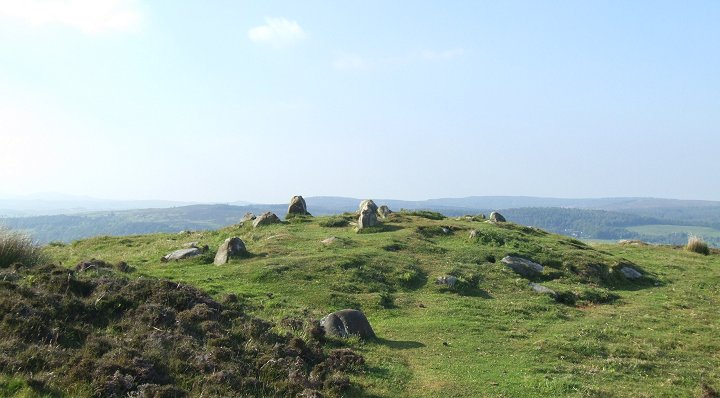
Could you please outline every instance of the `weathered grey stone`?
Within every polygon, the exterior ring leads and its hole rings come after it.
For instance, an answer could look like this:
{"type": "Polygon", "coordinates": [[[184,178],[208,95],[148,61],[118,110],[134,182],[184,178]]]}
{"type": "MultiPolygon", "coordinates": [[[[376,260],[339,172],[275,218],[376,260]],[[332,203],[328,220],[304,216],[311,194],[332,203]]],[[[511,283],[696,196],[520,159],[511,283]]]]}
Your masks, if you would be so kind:
{"type": "Polygon", "coordinates": [[[196,256],[202,254],[202,250],[198,248],[188,248],[186,249],[182,249],[174,251],[170,253],[163,257],[162,257],[161,261],[166,262],[173,260],[179,260],[188,258],[196,256]]]}
{"type": "Polygon", "coordinates": [[[530,282],[529,285],[532,289],[534,292],[542,294],[548,294],[552,296],[556,296],[558,294],[553,290],[551,289],[536,283],[535,283],[530,282]]]}
{"type": "Polygon", "coordinates": [[[444,285],[453,288],[457,282],[458,278],[454,276],[450,275],[444,275],[446,276],[439,277],[437,278],[435,283],[439,285],[444,285]]]}
{"type": "Polygon", "coordinates": [[[352,335],[356,335],[363,339],[368,338],[374,338],[375,334],[369,322],[366,317],[361,311],[352,309],[346,309],[332,313],[321,319],[320,324],[328,335],[342,337],[348,337],[352,335]]]}
{"type": "Polygon", "coordinates": [[[332,237],[328,237],[320,242],[326,245],[330,245],[337,241],[338,239],[337,237],[333,236],[332,237]]]}
{"type": "Polygon", "coordinates": [[[378,208],[377,212],[380,217],[383,218],[383,219],[388,217],[392,212],[387,205],[383,205],[378,208]]]}
{"type": "Polygon", "coordinates": [[[256,218],[256,217],[253,213],[249,212],[247,212],[242,218],[240,221],[242,223],[248,221],[255,220],[256,218]]]}
{"type": "Polygon", "coordinates": [[[518,274],[524,277],[529,277],[536,276],[542,273],[544,269],[542,265],[523,258],[510,256],[506,256],[501,260],[507,267],[511,269],[518,274]]]}
{"type": "Polygon", "coordinates": [[[226,239],[220,246],[218,250],[214,259],[214,265],[220,265],[227,264],[230,258],[239,256],[247,253],[247,251],[244,242],[238,237],[232,237],[226,239]]]}
{"type": "Polygon", "coordinates": [[[376,212],[378,211],[378,207],[374,202],[373,200],[368,199],[361,201],[361,202],[359,206],[359,210],[361,213],[364,207],[368,206],[373,210],[371,211],[376,212]]]}
{"type": "Polygon", "coordinates": [[[469,238],[471,239],[475,239],[479,237],[480,235],[480,233],[476,230],[471,230],[469,234],[469,238]]]}
{"type": "Polygon", "coordinates": [[[442,232],[445,234],[452,234],[453,232],[453,230],[451,228],[447,227],[442,227],[442,232]]]}
{"type": "Polygon", "coordinates": [[[377,207],[372,200],[366,200],[361,203],[363,205],[360,210],[360,214],[358,220],[358,228],[361,229],[376,226],[380,224],[377,217],[377,207]]]}
{"type": "Polygon", "coordinates": [[[493,222],[506,222],[506,220],[504,216],[503,216],[499,213],[494,211],[493,213],[492,211],[489,217],[489,220],[493,222]]]}
{"type": "Polygon", "coordinates": [[[291,200],[289,205],[287,215],[309,215],[306,204],[305,199],[301,196],[292,196],[291,200]]]}
{"type": "Polygon", "coordinates": [[[628,266],[623,266],[620,270],[621,273],[627,278],[632,280],[641,278],[643,277],[642,273],[641,273],[633,268],[628,266]]]}
{"type": "Polygon", "coordinates": [[[183,248],[198,248],[199,242],[197,241],[192,241],[194,242],[189,242],[182,245],[183,248]]]}
{"type": "Polygon", "coordinates": [[[265,212],[256,218],[253,222],[253,227],[255,228],[259,226],[263,226],[277,223],[281,223],[281,220],[274,213],[270,212],[265,212]]]}

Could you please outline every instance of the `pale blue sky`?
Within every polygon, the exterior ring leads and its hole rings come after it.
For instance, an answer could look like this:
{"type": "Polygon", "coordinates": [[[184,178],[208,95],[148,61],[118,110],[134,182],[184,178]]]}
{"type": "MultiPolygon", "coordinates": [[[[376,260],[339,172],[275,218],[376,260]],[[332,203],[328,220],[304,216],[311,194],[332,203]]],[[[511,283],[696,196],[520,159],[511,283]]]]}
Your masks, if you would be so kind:
{"type": "Polygon", "coordinates": [[[476,195],[524,195],[566,197],[643,196],[720,200],[720,157],[720,1],[600,1],[372,1],[354,2],[318,1],[0,0],[0,195],[51,191],[107,198],[279,202],[295,194],[414,199],[476,195]]]}

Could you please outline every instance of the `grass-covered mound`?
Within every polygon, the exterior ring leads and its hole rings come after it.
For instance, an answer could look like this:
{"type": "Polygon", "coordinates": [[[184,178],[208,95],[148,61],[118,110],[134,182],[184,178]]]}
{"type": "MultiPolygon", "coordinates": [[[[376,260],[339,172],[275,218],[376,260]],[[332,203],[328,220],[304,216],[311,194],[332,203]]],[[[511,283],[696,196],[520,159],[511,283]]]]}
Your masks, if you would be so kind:
{"type": "Polygon", "coordinates": [[[50,265],[28,267],[18,264],[0,270],[0,372],[6,376],[0,380],[0,395],[12,394],[114,397],[257,396],[293,396],[303,392],[309,397],[336,395],[350,387],[344,372],[361,367],[365,360],[348,350],[335,350],[325,354],[320,342],[277,333],[272,324],[247,314],[243,302],[233,295],[227,295],[219,302],[196,288],[170,281],[144,278],[127,279],[93,269],[90,277],[66,268],[50,265]]]}
{"type": "Polygon", "coordinates": [[[53,260],[69,265],[97,257],[114,264],[123,261],[135,269],[133,276],[164,278],[203,289],[218,299],[229,293],[239,296],[248,314],[275,322],[277,333],[293,332],[304,319],[315,319],[344,308],[362,309],[378,337],[375,341],[331,341],[362,354],[367,362],[363,372],[348,373],[353,386],[345,396],[410,397],[531,397],[552,396],[593,397],[651,397],[700,396],[704,384],[716,389],[720,383],[720,289],[720,256],[716,251],[704,256],[669,247],[622,245],[589,245],[570,238],[511,223],[488,223],[468,216],[457,219],[398,212],[382,220],[383,227],[357,234],[352,215],[310,218],[258,228],[239,224],[215,231],[199,231],[188,234],[159,234],[121,237],[99,237],[46,248],[53,260]],[[211,265],[213,251],[231,235],[242,238],[250,254],[221,266],[211,265]],[[211,246],[207,255],[162,264],[160,257],[193,241],[211,246]],[[541,274],[528,277],[515,273],[501,261],[506,256],[522,257],[545,266],[541,274]],[[556,295],[535,292],[530,282],[551,289],[556,295]],[[435,283],[447,275],[457,279],[454,286],[435,283]],[[635,280],[626,266],[642,274],[635,280]]]}

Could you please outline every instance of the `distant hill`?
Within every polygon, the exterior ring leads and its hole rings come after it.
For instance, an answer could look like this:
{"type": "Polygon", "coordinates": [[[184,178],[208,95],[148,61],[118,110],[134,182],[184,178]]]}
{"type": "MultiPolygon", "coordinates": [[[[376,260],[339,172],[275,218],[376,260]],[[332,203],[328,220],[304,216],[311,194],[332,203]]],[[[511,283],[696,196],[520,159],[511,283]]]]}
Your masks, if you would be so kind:
{"type": "MultiPolygon", "coordinates": [[[[511,221],[582,239],[616,240],[621,239],[640,239],[658,243],[682,244],[693,231],[720,231],[720,202],[641,198],[571,199],[496,196],[488,197],[450,198],[413,201],[386,199],[375,200],[378,205],[385,204],[395,211],[400,209],[437,211],[449,216],[485,213],[498,209],[511,221]],[[667,228],[631,229],[632,227],[664,225],[678,226],[669,233],[667,228]],[[652,235],[641,231],[654,231],[652,235]]],[[[247,205],[213,204],[195,204],[186,206],[86,212],[75,212],[59,215],[47,215],[32,217],[12,217],[0,218],[0,225],[29,232],[40,242],[69,241],[99,235],[119,235],[216,229],[237,223],[247,211],[258,214],[269,210],[283,217],[288,204],[257,204],[247,205]]],[[[335,197],[307,197],[308,210],[315,215],[325,215],[356,211],[361,198],[335,197]]],[[[703,237],[715,246],[720,246],[720,236],[712,232],[703,237]]],[[[163,202],[151,202],[157,206],[163,202]]]]}

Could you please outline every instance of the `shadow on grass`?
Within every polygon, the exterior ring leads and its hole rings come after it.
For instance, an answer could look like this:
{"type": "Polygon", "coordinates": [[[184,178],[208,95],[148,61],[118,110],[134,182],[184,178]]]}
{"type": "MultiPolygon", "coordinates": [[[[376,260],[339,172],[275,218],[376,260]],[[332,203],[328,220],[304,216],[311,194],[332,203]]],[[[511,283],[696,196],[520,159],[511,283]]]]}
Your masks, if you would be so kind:
{"type": "MultiPolygon", "coordinates": [[[[426,346],[426,345],[420,342],[412,341],[395,341],[387,339],[381,338],[376,338],[375,341],[378,344],[383,345],[392,349],[397,350],[404,350],[409,349],[422,348],[426,346]]],[[[379,369],[385,371],[387,370],[381,369],[379,369]]]]}

